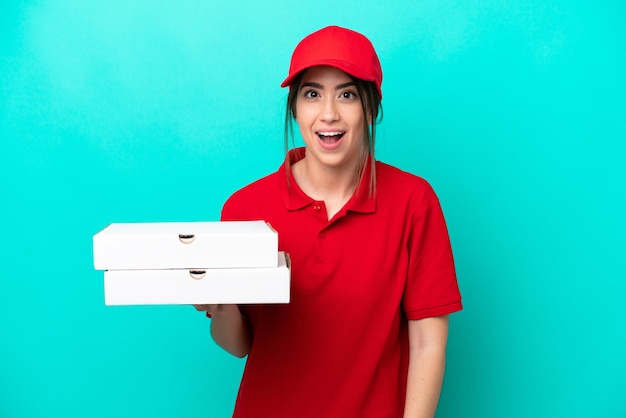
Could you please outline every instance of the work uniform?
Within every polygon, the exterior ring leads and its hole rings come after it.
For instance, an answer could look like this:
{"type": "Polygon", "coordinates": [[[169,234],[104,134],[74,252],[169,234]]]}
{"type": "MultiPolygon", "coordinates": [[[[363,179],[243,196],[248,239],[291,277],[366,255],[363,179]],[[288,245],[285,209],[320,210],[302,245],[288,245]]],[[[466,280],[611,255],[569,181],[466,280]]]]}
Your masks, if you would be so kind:
{"type": "Polygon", "coordinates": [[[241,305],[240,309],[249,321],[253,337],[233,416],[239,418],[391,418],[402,417],[405,399],[408,361],[408,321],[443,315],[462,309],[448,233],[437,197],[426,180],[376,161],[376,193],[369,193],[370,165],[366,164],[363,178],[354,195],[332,219],[328,220],[324,203],[310,198],[298,186],[286,164],[293,164],[305,156],[305,148],[292,149],[278,171],[247,186],[233,194],[223,206],[222,220],[266,220],[278,232],[279,250],[287,252],[291,259],[291,303],[281,305],[241,305]]]}

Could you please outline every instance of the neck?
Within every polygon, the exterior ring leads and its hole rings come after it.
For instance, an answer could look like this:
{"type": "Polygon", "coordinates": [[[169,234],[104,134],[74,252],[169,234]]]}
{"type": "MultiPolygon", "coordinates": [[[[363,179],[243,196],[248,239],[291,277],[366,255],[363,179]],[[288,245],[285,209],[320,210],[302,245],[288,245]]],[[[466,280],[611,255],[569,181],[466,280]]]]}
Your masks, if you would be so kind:
{"type": "Polygon", "coordinates": [[[353,194],[357,186],[359,180],[357,172],[357,166],[351,167],[343,167],[339,168],[317,165],[313,160],[305,158],[292,165],[292,169],[295,180],[303,191],[313,199],[323,201],[327,203],[336,202],[341,202],[345,203],[353,194]]]}

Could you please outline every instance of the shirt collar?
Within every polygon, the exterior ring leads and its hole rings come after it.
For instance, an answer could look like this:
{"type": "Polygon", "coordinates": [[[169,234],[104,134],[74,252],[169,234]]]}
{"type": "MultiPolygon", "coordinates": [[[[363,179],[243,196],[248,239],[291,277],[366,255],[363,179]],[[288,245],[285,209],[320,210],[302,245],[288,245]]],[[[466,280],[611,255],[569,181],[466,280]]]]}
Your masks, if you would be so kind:
{"type": "MultiPolygon", "coordinates": [[[[280,187],[286,209],[290,211],[302,209],[315,201],[303,192],[296,182],[291,170],[291,166],[305,157],[306,150],[303,146],[289,151],[283,163],[279,169],[280,187]]],[[[342,211],[351,211],[363,213],[373,213],[376,209],[376,195],[375,190],[370,193],[370,180],[372,173],[370,160],[371,155],[365,163],[363,176],[358,186],[356,191],[347,203],[342,211]]]]}

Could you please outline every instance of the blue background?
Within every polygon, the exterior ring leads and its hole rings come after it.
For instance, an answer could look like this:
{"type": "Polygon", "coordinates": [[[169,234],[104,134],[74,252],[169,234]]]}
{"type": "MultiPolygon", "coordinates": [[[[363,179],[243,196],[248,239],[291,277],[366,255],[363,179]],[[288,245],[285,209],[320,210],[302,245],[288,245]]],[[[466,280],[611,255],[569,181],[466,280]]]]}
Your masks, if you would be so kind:
{"type": "Polygon", "coordinates": [[[449,225],[466,310],[452,317],[447,372],[438,417],[625,417],[626,334],[623,295],[626,290],[625,252],[626,114],[626,6],[617,1],[534,0],[520,1],[473,0],[308,2],[122,1],[4,1],[0,7],[0,182],[2,237],[0,280],[0,417],[229,417],[244,363],[219,350],[208,336],[209,321],[190,307],[104,307],[102,272],[93,270],[91,237],[110,222],[186,221],[217,220],[222,203],[234,190],[276,169],[283,159],[283,116],[286,94],[278,85],[286,75],[291,51],[302,36],[331,23],[363,31],[376,45],[384,70],[384,119],[379,131],[377,158],[427,178],[438,191],[449,225]]]}

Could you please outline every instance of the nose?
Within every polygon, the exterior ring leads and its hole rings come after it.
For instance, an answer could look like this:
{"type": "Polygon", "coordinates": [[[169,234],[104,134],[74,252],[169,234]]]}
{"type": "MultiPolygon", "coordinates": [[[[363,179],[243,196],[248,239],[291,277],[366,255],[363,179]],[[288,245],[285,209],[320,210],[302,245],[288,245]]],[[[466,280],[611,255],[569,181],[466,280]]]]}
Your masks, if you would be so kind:
{"type": "Polygon", "coordinates": [[[340,118],[339,114],[336,101],[335,101],[334,97],[330,96],[325,98],[322,103],[321,116],[320,114],[321,120],[327,123],[336,121],[340,118]]]}

